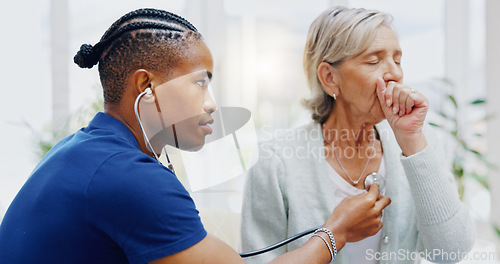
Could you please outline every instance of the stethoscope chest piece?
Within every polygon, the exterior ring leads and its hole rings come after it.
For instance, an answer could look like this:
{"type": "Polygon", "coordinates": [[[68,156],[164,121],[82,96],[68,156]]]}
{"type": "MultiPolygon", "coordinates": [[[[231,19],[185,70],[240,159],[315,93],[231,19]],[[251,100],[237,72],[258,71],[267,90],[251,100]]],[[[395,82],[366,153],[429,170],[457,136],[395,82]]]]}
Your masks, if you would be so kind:
{"type": "Polygon", "coordinates": [[[365,189],[368,190],[369,190],[371,186],[375,183],[379,183],[379,191],[380,189],[381,193],[385,186],[385,180],[382,176],[382,175],[376,172],[373,172],[366,176],[364,183],[365,189]]]}

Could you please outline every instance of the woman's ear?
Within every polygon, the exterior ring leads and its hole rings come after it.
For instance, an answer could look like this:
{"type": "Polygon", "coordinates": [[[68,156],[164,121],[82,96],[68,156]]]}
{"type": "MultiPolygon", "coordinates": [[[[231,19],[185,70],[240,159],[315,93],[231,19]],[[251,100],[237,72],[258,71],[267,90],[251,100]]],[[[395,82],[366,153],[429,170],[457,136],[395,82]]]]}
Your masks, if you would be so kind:
{"type": "Polygon", "coordinates": [[[132,78],[132,82],[133,86],[137,93],[138,94],[139,94],[146,90],[147,87],[152,88],[152,81],[154,77],[154,75],[150,72],[144,69],[138,69],[133,73],[132,78]]]}
{"type": "Polygon", "coordinates": [[[317,76],[321,84],[324,91],[331,96],[334,94],[338,95],[340,91],[339,87],[338,86],[338,70],[330,65],[329,63],[325,62],[321,62],[318,67],[317,72],[317,76]]]}

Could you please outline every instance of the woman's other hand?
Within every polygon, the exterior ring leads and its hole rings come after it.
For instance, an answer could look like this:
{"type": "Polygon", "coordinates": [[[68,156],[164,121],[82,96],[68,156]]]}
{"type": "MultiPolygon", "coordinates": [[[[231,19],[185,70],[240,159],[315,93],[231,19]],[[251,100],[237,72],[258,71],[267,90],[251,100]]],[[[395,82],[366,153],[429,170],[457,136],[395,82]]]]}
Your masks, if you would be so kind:
{"type": "Polygon", "coordinates": [[[384,114],[395,134],[397,141],[405,156],[409,156],[421,151],[427,146],[427,141],[422,131],[425,119],[428,109],[428,100],[424,95],[403,84],[392,81],[386,83],[380,76],[377,80],[377,93],[380,104],[384,114]]]}

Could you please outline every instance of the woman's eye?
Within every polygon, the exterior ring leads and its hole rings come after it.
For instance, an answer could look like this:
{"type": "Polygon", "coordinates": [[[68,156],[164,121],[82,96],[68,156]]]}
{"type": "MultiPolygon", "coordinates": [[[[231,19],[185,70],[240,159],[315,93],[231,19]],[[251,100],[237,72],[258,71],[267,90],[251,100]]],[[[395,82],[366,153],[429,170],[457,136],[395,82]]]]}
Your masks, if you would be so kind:
{"type": "Polygon", "coordinates": [[[402,56],[400,55],[398,56],[393,57],[393,60],[395,64],[400,65],[401,65],[402,56]]]}
{"type": "Polygon", "coordinates": [[[372,65],[376,65],[380,62],[378,61],[370,61],[372,62],[368,62],[367,64],[372,65]]]}

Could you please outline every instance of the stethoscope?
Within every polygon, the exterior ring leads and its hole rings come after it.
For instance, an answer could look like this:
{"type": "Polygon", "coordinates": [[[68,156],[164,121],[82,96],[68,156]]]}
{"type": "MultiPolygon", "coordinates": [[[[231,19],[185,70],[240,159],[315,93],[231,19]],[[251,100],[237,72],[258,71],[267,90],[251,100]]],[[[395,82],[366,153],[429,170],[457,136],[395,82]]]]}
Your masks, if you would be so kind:
{"type": "MultiPolygon", "coordinates": [[[[259,255],[273,250],[282,246],[290,243],[302,237],[314,232],[322,226],[318,226],[295,235],[288,238],[272,245],[261,249],[243,253],[238,254],[243,258],[259,255]]],[[[139,102],[141,98],[145,95],[153,95],[152,89],[148,87],[143,92],[139,94],[135,101],[134,106],[135,115],[147,145],[152,152],[155,159],[161,164],[158,157],[153,148],[148,138],[147,138],[145,130],[139,116],[138,107],[139,102]]],[[[374,172],[367,175],[364,182],[364,186],[367,192],[374,183],[379,183],[379,188],[381,192],[385,186],[385,181],[383,177],[378,172],[374,172]]],[[[168,164],[167,163],[167,167],[175,173],[174,170],[173,165],[170,160],[166,151],[164,150],[168,164]]]]}
{"type": "MultiPolygon", "coordinates": [[[[318,226],[313,228],[312,228],[300,233],[290,237],[284,240],[270,246],[261,249],[243,253],[238,254],[243,258],[259,255],[270,251],[292,242],[302,237],[314,232],[322,226],[318,226]]],[[[367,175],[364,182],[365,190],[366,188],[367,192],[374,183],[379,183],[379,190],[382,191],[385,186],[385,180],[382,175],[376,172],[374,172],[367,175]]]]}
{"type": "MultiPolygon", "coordinates": [[[[134,109],[135,115],[147,145],[153,154],[154,157],[158,163],[162,164],[159,159],[158,156],[152,146],[147,136],[139,115],[138,107],[140,99],[145,95],[153,95],[151,88],[147,87],[143,92],[138,95],[134,103],[134,109]]],[[[167,167],[175,173],[175,171],[173,165],[170,160],[168,154],[165,149],[165,147],[163,147],[167,161],[167,167]]],[[[175,127],[173,124],[172,127],[174,130],[174,134],[175,140],[177,143],[177,139],[175,131],[175,127]]],[[[160,120],[162,120],[161,117],[160,115],[160,120]]]]}

